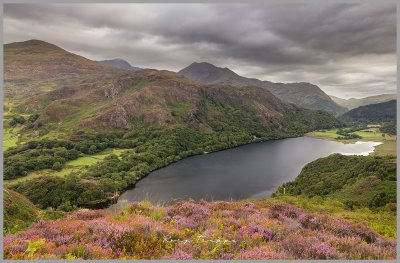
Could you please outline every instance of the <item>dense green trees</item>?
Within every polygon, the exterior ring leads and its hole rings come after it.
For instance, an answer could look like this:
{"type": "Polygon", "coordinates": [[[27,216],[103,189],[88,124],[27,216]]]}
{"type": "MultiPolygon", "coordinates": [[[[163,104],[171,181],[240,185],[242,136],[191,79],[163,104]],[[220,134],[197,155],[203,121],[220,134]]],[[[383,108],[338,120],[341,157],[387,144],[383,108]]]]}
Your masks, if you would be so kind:
{"type": "Polygon", "coordinates": [[[362,125],[354,126],[349,128],[341,129],[343,128],[337,129],[339,130],[335,133],[342,135],[335,138],[339,140],[344,139],[360,139],[363,137],[359,135],[354,133],[353,132],[365,129],[367,128],[367,125],[365,124],[362,125]]]}
{"type": "Polygon", "coordinates": [[[396,135],[397,133],[397,128],[396,123],[390,122],[392,123],[388,123],[384,124],[381,128],[380,126],[380,131],[384,133],[386,133],[392,135],[396,135]]]}
{"type": "Polygon", "coordinates": [[[89,182],[82,181],[75,176],[68,176],[64,178],[51,176],[47,176],[27,181],[22,183],[12,189],[23,194],[31,201],[39,207],[44,209],[48,207],[59,208],[68,211],[74,207],[88,203],[95,200],[105,200],[106,198],[103,190],[98,186],[89,182]]]}
{"type": "Polygon", "coordinates": [[[348,208],[363,207],[368,207],[373,209],[384,206],[390,203],[396,203],[396,165],[390,157],[370,156],[346,156],[338,154],[334,154],[325,158],[321,158],[306,165],[295,180],[284,184],[277,189],[274,195],[291,195],[306,195],[309,197],[320,196],[333,198],[343,202],[348,208]]]}
{"type": "Polygon", "coordinates": [[[373,123],[392,122],[396,122],[396,108],[397,100],[391,100],[391,101],[363,106],[353,109],[343,114],[340,118],[345,121],[349,122],[366,123],[373,123]]]}

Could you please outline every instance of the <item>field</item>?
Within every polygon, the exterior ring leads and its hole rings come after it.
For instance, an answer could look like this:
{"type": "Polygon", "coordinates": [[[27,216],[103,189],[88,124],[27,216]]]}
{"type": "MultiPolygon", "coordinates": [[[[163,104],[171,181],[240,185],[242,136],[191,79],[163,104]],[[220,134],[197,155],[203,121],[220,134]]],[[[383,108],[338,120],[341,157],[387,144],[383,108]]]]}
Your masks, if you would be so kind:
{"type": "Polygon", "coordinates": [[[383,141],[383,144],[376,146],[375,149],[374,153],[371,154],[375,155],[373,154],[380,155],[392,155],[396,156],[397,154],[397,141],[392,139],[393,140],[387,140],[383,141]]]}
{"type": "Polygon", "coordinates": [[[126,149],[107,149],[95,155],[86,155],[77,159],[69,161],[66,164],[67,167],[82,167],[87,165],[89,166],[95,164],[100,161],[104,159],[106,157],[111,154],[115,154],[115,155],[119,156],[124,152],[128,150],[126,149]]]}
{"type": "Polygon", "coordinates": [[[3,149],[4,151],[11,147],[13,147],[17,146],[18,138],[19,137],[14,137],[10,138],[11,135],[8,135],[9,139],[5,139],[3,142],[3,149]]]}
{"type": "Polygon", "coordinates": [[[385,134],[383,137],[383,133],[379,132],[379,129],[377,125],[372,125],[374,126],[369,125],[369,127],[363,130],[354,132],[356,134],[362,136],[362,139],[355,139],[339,140],[335,139],[339,136],[337,133],[338,129],[322,130],[317,131],[308,133],[307,136],[311,136],[320,139],[339,141],[345,143],[353,143],[357,141],[369,141],[382,142],[383,144],[376,146],[373,154],[380,155],[397,155],[397,136],[385,134]]]}
{"type": "Polygon", "coordinates": [[[3,149],[4,151],[11,147],[17,146],[17,143],[19,138],[18,133],[21,128],[9,128],[7,129],[3,129],[3,149]]]}

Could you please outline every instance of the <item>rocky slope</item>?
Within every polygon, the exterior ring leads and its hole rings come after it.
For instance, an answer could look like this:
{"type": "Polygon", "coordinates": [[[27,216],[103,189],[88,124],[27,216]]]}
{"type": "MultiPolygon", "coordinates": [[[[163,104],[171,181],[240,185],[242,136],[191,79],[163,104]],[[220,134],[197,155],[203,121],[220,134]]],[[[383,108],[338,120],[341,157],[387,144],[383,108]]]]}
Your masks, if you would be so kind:
{"type": "Polygon", "coordinates": [[[114,78],[64,87],[42,95],[36,96],[28,100],[24,107],[23,111],[39,112],[40,116],[35,122],[44,124],[48,127],[55,126],[60,130],[79,129],[87,127],[95,129],[102,128],[111,129],[115,128],[131,130],[135,128],[135,121],[143,122],[152,125],[189,125],[192,129],[215,131],[212,124],[218,122],[227,124],[235,122],[251,123],[255,126],[261,126],[270,131],[284,134],[290,130],[294,123],[311,127],[334,126],[341,125],[332,116],[322,111],[306,109],[282,101],[265,89],[257,87],[250,87],[234,88],[229,86],[215,85],[202,85],[193,82],[176,73],[165,71],[143,70],[114,78]]]}
{"type": "Polygon", "coordinates": [[[227,68],[220,68],[208,63],[202,62],[204,63],[194,63],[178,72],[198,83],[209,84],[214,84],[229,85],[238,87],[249,86],[258,86],[266,89],[279,98],[297,105],[305,107],[325,110],[336,115],[346,111],[347,110],[337,104],[317,86],[309,83],[275,83],[267,81],[263,81],[253,78],[242,77],[231,70],[227,68]]]}

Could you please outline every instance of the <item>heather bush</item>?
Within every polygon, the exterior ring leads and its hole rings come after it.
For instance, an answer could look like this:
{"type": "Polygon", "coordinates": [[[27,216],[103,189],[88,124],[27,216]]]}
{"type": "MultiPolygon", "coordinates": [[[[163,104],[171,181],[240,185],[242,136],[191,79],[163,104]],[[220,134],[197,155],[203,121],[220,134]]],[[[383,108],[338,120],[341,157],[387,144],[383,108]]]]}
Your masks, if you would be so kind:
{"type": "Polygon", "coordinates": [[[272,249],[268,246],[262,246],[260,247],[255,247],[248,250],[243,253],[238,254],[235,258],[237,260],[269,260],[284,259],[284,257],[281,253],[277,252],[273,249],[272,249]]]}

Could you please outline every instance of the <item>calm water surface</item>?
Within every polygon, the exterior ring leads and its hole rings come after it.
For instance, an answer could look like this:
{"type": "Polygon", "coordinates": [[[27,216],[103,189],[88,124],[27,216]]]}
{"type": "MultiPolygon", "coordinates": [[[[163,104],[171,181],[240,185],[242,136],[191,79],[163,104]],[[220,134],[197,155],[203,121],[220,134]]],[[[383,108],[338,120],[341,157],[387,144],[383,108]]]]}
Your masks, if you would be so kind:
{"type": "Polygon", "coordinates": [[[121,194],[118,203],[107,208],[113,211],[118,211],[131,202],[136,201],[149,200],[153,203],[166,204],[174,200],[186,200],[190,198],[197,200],[203,199],[210,200],[231,200],[235,201],[250,198],[256,198],[269,197],[277,187],[285,182],[293,180],[300,172],[304,165],[318,158],[327,156],[333,153],[340,153],[348,155],[368,155],[379,142],[358,142],[354,144],[344,144],[339,142],[317,139],[310,137],[298,137],[246,145],[218,152],[190,157],[153,172],[138,182],[135,187],[121,194]]]}

